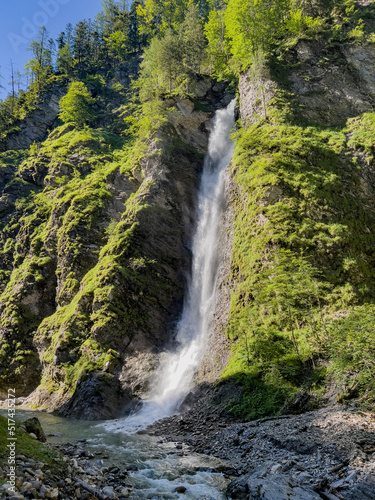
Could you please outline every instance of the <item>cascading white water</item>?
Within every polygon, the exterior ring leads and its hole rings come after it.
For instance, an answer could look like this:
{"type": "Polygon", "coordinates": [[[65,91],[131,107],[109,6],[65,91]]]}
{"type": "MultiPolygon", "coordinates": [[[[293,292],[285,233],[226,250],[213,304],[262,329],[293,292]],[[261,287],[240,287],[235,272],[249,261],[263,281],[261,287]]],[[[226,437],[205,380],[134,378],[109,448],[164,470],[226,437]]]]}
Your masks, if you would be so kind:
{"type": "Polygon", "coordinates": [[[230,137],[230,133],[234,126],[234,115],[235,99],[226,108],[216,112],[213,129],[210,135],[208,152],[205,161],[198,197],[197,227],[193,242],[192,253],[193,257],[191,278],[184,304],[182,316],[178,326],[176,338],[178,349],[174,352],[165,353],[156,377],[156,381],[140,411],[124,419],[104,424],[108,430],[130,433],[143,428],[159,419],[176,413],[182,401],[192,388],[194,374],[204,353],[204,345],[212,315],[215,298],[215,287],[218,267],[217,256],[217,245],[220,219],[224,195],[224,178],[225,170],[233,155],[234,144],[230,137]]]}

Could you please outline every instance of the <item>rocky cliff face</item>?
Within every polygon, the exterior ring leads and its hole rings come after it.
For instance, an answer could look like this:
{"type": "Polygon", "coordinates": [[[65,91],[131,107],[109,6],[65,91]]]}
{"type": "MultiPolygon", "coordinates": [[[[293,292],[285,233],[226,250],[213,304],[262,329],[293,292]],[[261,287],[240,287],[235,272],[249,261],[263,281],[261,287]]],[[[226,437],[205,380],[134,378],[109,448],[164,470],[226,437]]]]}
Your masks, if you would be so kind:
{"type": "Polygon", "coordinates": [[[150,375],[157,364],[158,354],[169,340],[180,312],[190,261],[189,243],[194,222],[194,204],[213,112],[197,110],[190,100],[174,102],[169,121],[149,144],[141,159],[132,158],[130,149],[126,154],[113,152],[115,138],[99,131],[77,133],[68,126],[59,127],[24,160],[21,153],[3,153],[1,171],[2,195],[0,200],[2,223],[1,340],[1,398],[11,380],[19,396],[28,394],[38,387],[29,399],[32,404],[61,407],[61,413],[82,418],[109,418],[116,415],[147,389],[150,375]]]}
{"type": "MultiPolygon", "coordinates": [[[[232,96],[225,93],[225,84],[215,84],[204,78],[196,84],[201,102],[198,106],[189,99],[168,101],[168,121],[140,155],[133,149],[121,150],[116,137],[102,129],[77,132],[69,124],[55,129],[44,142],[26,151],[2,153],[0,168],[1,261],[0,292],[1,336],[0,365],[0,398],[11,380],[20,397],[34,391],[29,400],[34,404],[59,408],[63,414],[84,418],[109,418],[130,409],[145,391],[158,362],[158,355],[169,342],[180,313],[190,261],[189,245],[194,225],[194,203],[214,108],[226,106],[232,96]]],[[[347,278],[360,299],[362,271],[372,266],[371,242],[361,247],[343,236],[346,230],[358,235],[373,222],[366,208],[374,202],[374,173],[370,151],[360,137],[367,124],[357,117],[339,137],[318,136],[297,127],[286,134],[302,134],[304,150],[294,153],[307,159],[302,174],[316,180],[313,198],[290,178],[251,177],[255,159],[243,153],[241,140],[235,156],[242,154],[228,172],[219,248],[221,263],[218,273],[216,306],[205,358],[197,375],[197,382],[204,385],[217,381],[231,358],[228,340],[228,325],[251,305],[247,288],[262,253],[269,248],[268,235],[277,229],[275,213],[282,204],[293,207],[288,224],[295,231],[294,242],[304,241],[305,251],[319,254],[318,265],[337,270],[336,284],[347,278]],[[350,209],[339,206],[336,200],[343,196],[353,201],[350,209]],[[324,204],[319,193],[324,187],[328,194],[324,204]],[[318,235],[310,244],[306,230],[318,235]],[[363,221],[355,231],[352,217],[363,221]],[[345,260],[349,254],[354,258],[349,269],[345,260]],[[310,214],[306,207],[316,207],[310,214]]],[[[375,64],[373,45],[346,44],[338,49],[317,41],[300,41],[285,57],[282,81],[275,77],[275,67],[262,67],[261,71],[244,73],[239,82],[239,112],[246,131],[261,121],[265,137],[278,137],[274,113],[287,103],[282,113],[299,124],[341,125],[351,118],[373,110],[374,80],[371,69],[375,64]]],[[[256,155],[272,159],[279,145],[265,142],[256,155]]],[[[362,278],[367,287],[373,275],[362,278]]],[[[15,149],[27,144],[11,143],[15,149]]]]}
{"type": "MultiPolygon", "coordinates": [[[[251,327],[257,304],[257,281],[271,255],[281,248],[304,255],[320,274],[322,282],[329,292],[324,296],[326,312],[331,306],[334,311],[327,321],[345,314],[357,305],[374,298],[374,274],[375,256],[373,248],[372,228],[375,222],[371,208],[375,202],[373,150],[374,130],[373,70],[375,65],[373,44],[348,43],[333,47],[324,42],[302,40],[288,51],[281,67],[279,61],[257,70],[251,70],[241,75],[239,107],[244,128],[238,142],[231,171],[231,247],[228,280],[220,290],[218,302],[224,315],[216,317],[215,329],[219,325],[237,345],[222,376],[227,381],[235,381],[245,388],[232,407],[237,414],[251,419],[275,411],[297,411],[311,403],[315,396],[301,380],[289,378],[288,371],[297,368],[305,377],[310,368],[299,359],[294,366],[285,359],[272,362],[272,349],[277,349],[277,339],[265,341],[264,350],[256,342],[257,336],[251,327]],[[252,358],[253,373],[246,361],[246,353],[251,355],[259,348],[259,363],[255,369],[256,358],[252,358]],[[254,347],[245,344],[254,341],[254,347]],[[267,354],[267,341],[271,350],[267,354]]],[[[260,306],[259,314],[266,322],[268,312],[260,306]]],[[[355,381],[361,371],[347,375],[355,381]]],[[[309,316],[306,311],[301,314],[302,322],[309,316]]],[[[312,357],[321,355],[312,349],[312,357]]],[[[266,334],[259,333],[259,343],[266,334]]],[[[297,331],[302,323],[296,324],[297,331]]]]}
{"type": "Polygon", "coordinates": [[[298,68],[290,72],[291,90],[296,96],[296,102],[304,119],[308,122],[316,123],[328,126],[342,125],[349,118],[374,109],[375,102],[374,98],[375,80],[373,70],[375,62],[375,48],[372,44],[364,45],[347,44],[340,47],[331,47],[324,41],[311,42],[300,41],[295,48],[288,56],[288,62],[298,68]]]}
{"type": "Polygon", "coordinates": [[[56,87],[43,95],[43,100],[38,104],[38,108],[26,117],[26,119],[19,124],[19,130],[10,135],[7,140],[6,145],[6,150],[16,150],[28,148],[28,147],[35,142],[39,143],[47,137],[48,131],[53,129],[57,125],[59,109],[59,100],[66,94],[66,86],[62,86],[60,87],[56,87]]]}

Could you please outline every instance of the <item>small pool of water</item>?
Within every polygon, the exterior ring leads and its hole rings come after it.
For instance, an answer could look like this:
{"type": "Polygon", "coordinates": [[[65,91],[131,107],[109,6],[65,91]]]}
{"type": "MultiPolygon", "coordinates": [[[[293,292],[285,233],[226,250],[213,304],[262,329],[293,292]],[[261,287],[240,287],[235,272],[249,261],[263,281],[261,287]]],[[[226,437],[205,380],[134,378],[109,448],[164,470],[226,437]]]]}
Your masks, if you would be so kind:
{"type": "MultiPolygon", "coordinates": [[[[226,500],[225,491],[229,481],[220,474],[212,473],[207,469],[213,469],[224,463],[220,460],[209,456],[192,453],[179,456],[181,450],[176,450],[174,443],[163,443],[160,438],[146,435],[128,435],[107,431],[102,422],[91,422],[66,419],[43,412],[35,412],[17,409],[15,418],[20,421],[35,416],[39,419],[46,434],[55,434],[47,439],[52,443],[61,443],[74,442],[81,439],[86,439],[85,448],[94,453],[99,451],[109,458],[101,458],[104,466],[113,465],[120,465],[124,468],[131,469],[125,482],[133,488],[130,498],[134,500],[152,499],[157,500],[179,499],[220,500],[226,500]],[[175,493],[174,489],[179,486],[183,486],[187,489],[184,494],[175,493]]],[[[7,414],[0,410],[5,415],[7,414]]]]}

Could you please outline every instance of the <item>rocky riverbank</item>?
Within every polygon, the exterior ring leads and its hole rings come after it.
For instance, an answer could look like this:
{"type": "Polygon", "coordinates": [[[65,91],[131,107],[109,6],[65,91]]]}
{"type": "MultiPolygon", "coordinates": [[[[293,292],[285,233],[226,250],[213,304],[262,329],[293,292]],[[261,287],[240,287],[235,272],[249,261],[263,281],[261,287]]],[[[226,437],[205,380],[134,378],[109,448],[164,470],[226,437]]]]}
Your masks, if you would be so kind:
{"type": "Polygon", "coordinates": [[[355,406],[337,406],[297,415],[292,415],[258,420],[247,423],[226,423],[218,414],[211,417],[202,410],[189,411],[160,421],[147,430],[149,434],[164,436],[167,440],[184,443],[181,447],[184,453],[194,452],[210,454],[228,461],[231,465],[232,471],[226,471],[237,476],[229,486],[228,493],[232,499],[247,499],[284,500],[288,499],[363,500],[375,498],[375,416],[371,413],[359,411],[355,406]]]}
{"type": "MultiPolygon", "coordinates": [[[[124,436],[106,442],[106,446],[93,444],[93,439],[75,439],[77,432],[74,421],[71,422],[71,432],[67,431],[69,423],[61,429],[62,433],[45,434],[37,418],[34,417],[17,426],[17,439],[15,463],[15,478],[9,478],[9,467],[6,457],[0,456],[0,497],[9,500],[34,500],[39,499],[74,500],[122,500],[129,498],[134,500],[147,499],[160,500],[175,499],[186,493],[186,498],[213,500],[225,498],[218,492],[224,490],[229,481],[230,470],[221,461],[193,454],[185,455],[182,443],[171,443],[153,438],[139,437],[130,441],[123,440],[124,436]],[[66,436],[71,442],[60,442],[66,436]],[[213,475],[219,479],[212,482],[213,475]],[[205,491],[214,491],[210,496],[205,491]],[[123,453],[118,451],[124,446],[123,453]],[[199,497],[199,491],[204,492],[199,497]]],[[[42,413],[40,417],[43,423],[42,413]]]]}
{"type": "MultiPolygon", "coordinates": [[[[223,412],[209,412],[203,407],[188,410],[178,415],[161,420],[141,433],[159,436],[161,442],[173,444],[170,452],[181,457],[197,453],[215,456],[222,460],[223,465],[211,471],[221,473],[231,480],[227,493],[228,498],[244,500],[252,499],[277,500],[291,499],[302,500],[365,500],[375,498],[375,417],[373,413],[360,411],[356,405],[329,407],[299,415],[287,415],[242,423],[230,421],[223,412]]],[[[135,498],[129,474],[138,468],[125,462],[111,464],[110,452],[94,451],[87,446],[86,439],[61,444],[46,445],[51,451],[51,459],[47,461],[21,454],[16,456],[17,474],[15,491],[7,491],[6,484],[0,487],[0,497],[15,500],[40,499],[74,499],[91,500],[135,498]]],[[[21,426],[36,439],[45,440],[42,433],[25,424],[21,426]]],[[[175,494],[175,498],[180,497],[185,491],[183,485],[175,494]]],[[[159,500],[165,497],[156,495],[152,497],[159,500]]],[[[5,467],[0,473],[6,478],[5,467]]]]}
{"type": "MultiPolygon", "coordinates": [[[[86,439],[72,443],[46,445],[46,452],[50,451],[53,455],[52,461],[41,461],[22,454],[16,456],[16,473],[15,486],[7,480],[0,488],[0,498],[6,498],[10,500],[59,499],[73,499],[87,500],[122,499],[129,498],[132,487],[127,484],[128,471],[125,466],[120,467],[116,465],[104,465],[103,460],[110,457],[99,451],[92,453],[86,449],[86,439]]],[[[36,439],[46,441],[43,434],[32,432],[31,435],[36,439]]],[[[4,469],[0,469],[0,477],[6,478],[7,471],[4,465],[4,469]]]]}

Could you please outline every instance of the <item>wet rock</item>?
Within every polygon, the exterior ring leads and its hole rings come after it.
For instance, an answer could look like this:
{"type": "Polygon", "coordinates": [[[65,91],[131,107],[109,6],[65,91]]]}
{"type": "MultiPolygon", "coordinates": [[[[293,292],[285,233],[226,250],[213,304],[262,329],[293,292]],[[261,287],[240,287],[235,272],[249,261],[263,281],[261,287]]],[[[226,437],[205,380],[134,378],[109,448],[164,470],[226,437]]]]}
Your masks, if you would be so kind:
{"type": "Polygon", "coordinates": [[[63,416],[89,420],[106,419],[111,419],[118,415],[122,408],[131,402],[131,398],[128,392],[123,390],[119,381],[114,375],[99,371],[90,373],[87,377],[78,381],[76,390],[72,398],[60,408],[59,413],[63,416]]]}
{"type": "Polygon", "coordinates": [[[182,494],[186,492],[186,487],[182,486],[179,486],[177,487],[173,490],[174,492],[182,494]]]}
{"type": "Polygon", "coordinates": [[[129,498],[130,496],[130,490],[127,488],[121,488],[119,491],[119,495],[123,498],[129,498]]]}
{"type": "Polygon", "coordinates": [[[105,486],[102,491],[103,495],[107,498],[111,500],[114,500],[118,498],[115,492],[113,487],[109,486],[105,486]]]}
{"type": "Polygon", "coordinates": [[[282,465],[280,464],[275,464],[271,469],[271,474],[274,474],[280,472],[282,468],[282,465]]]}

